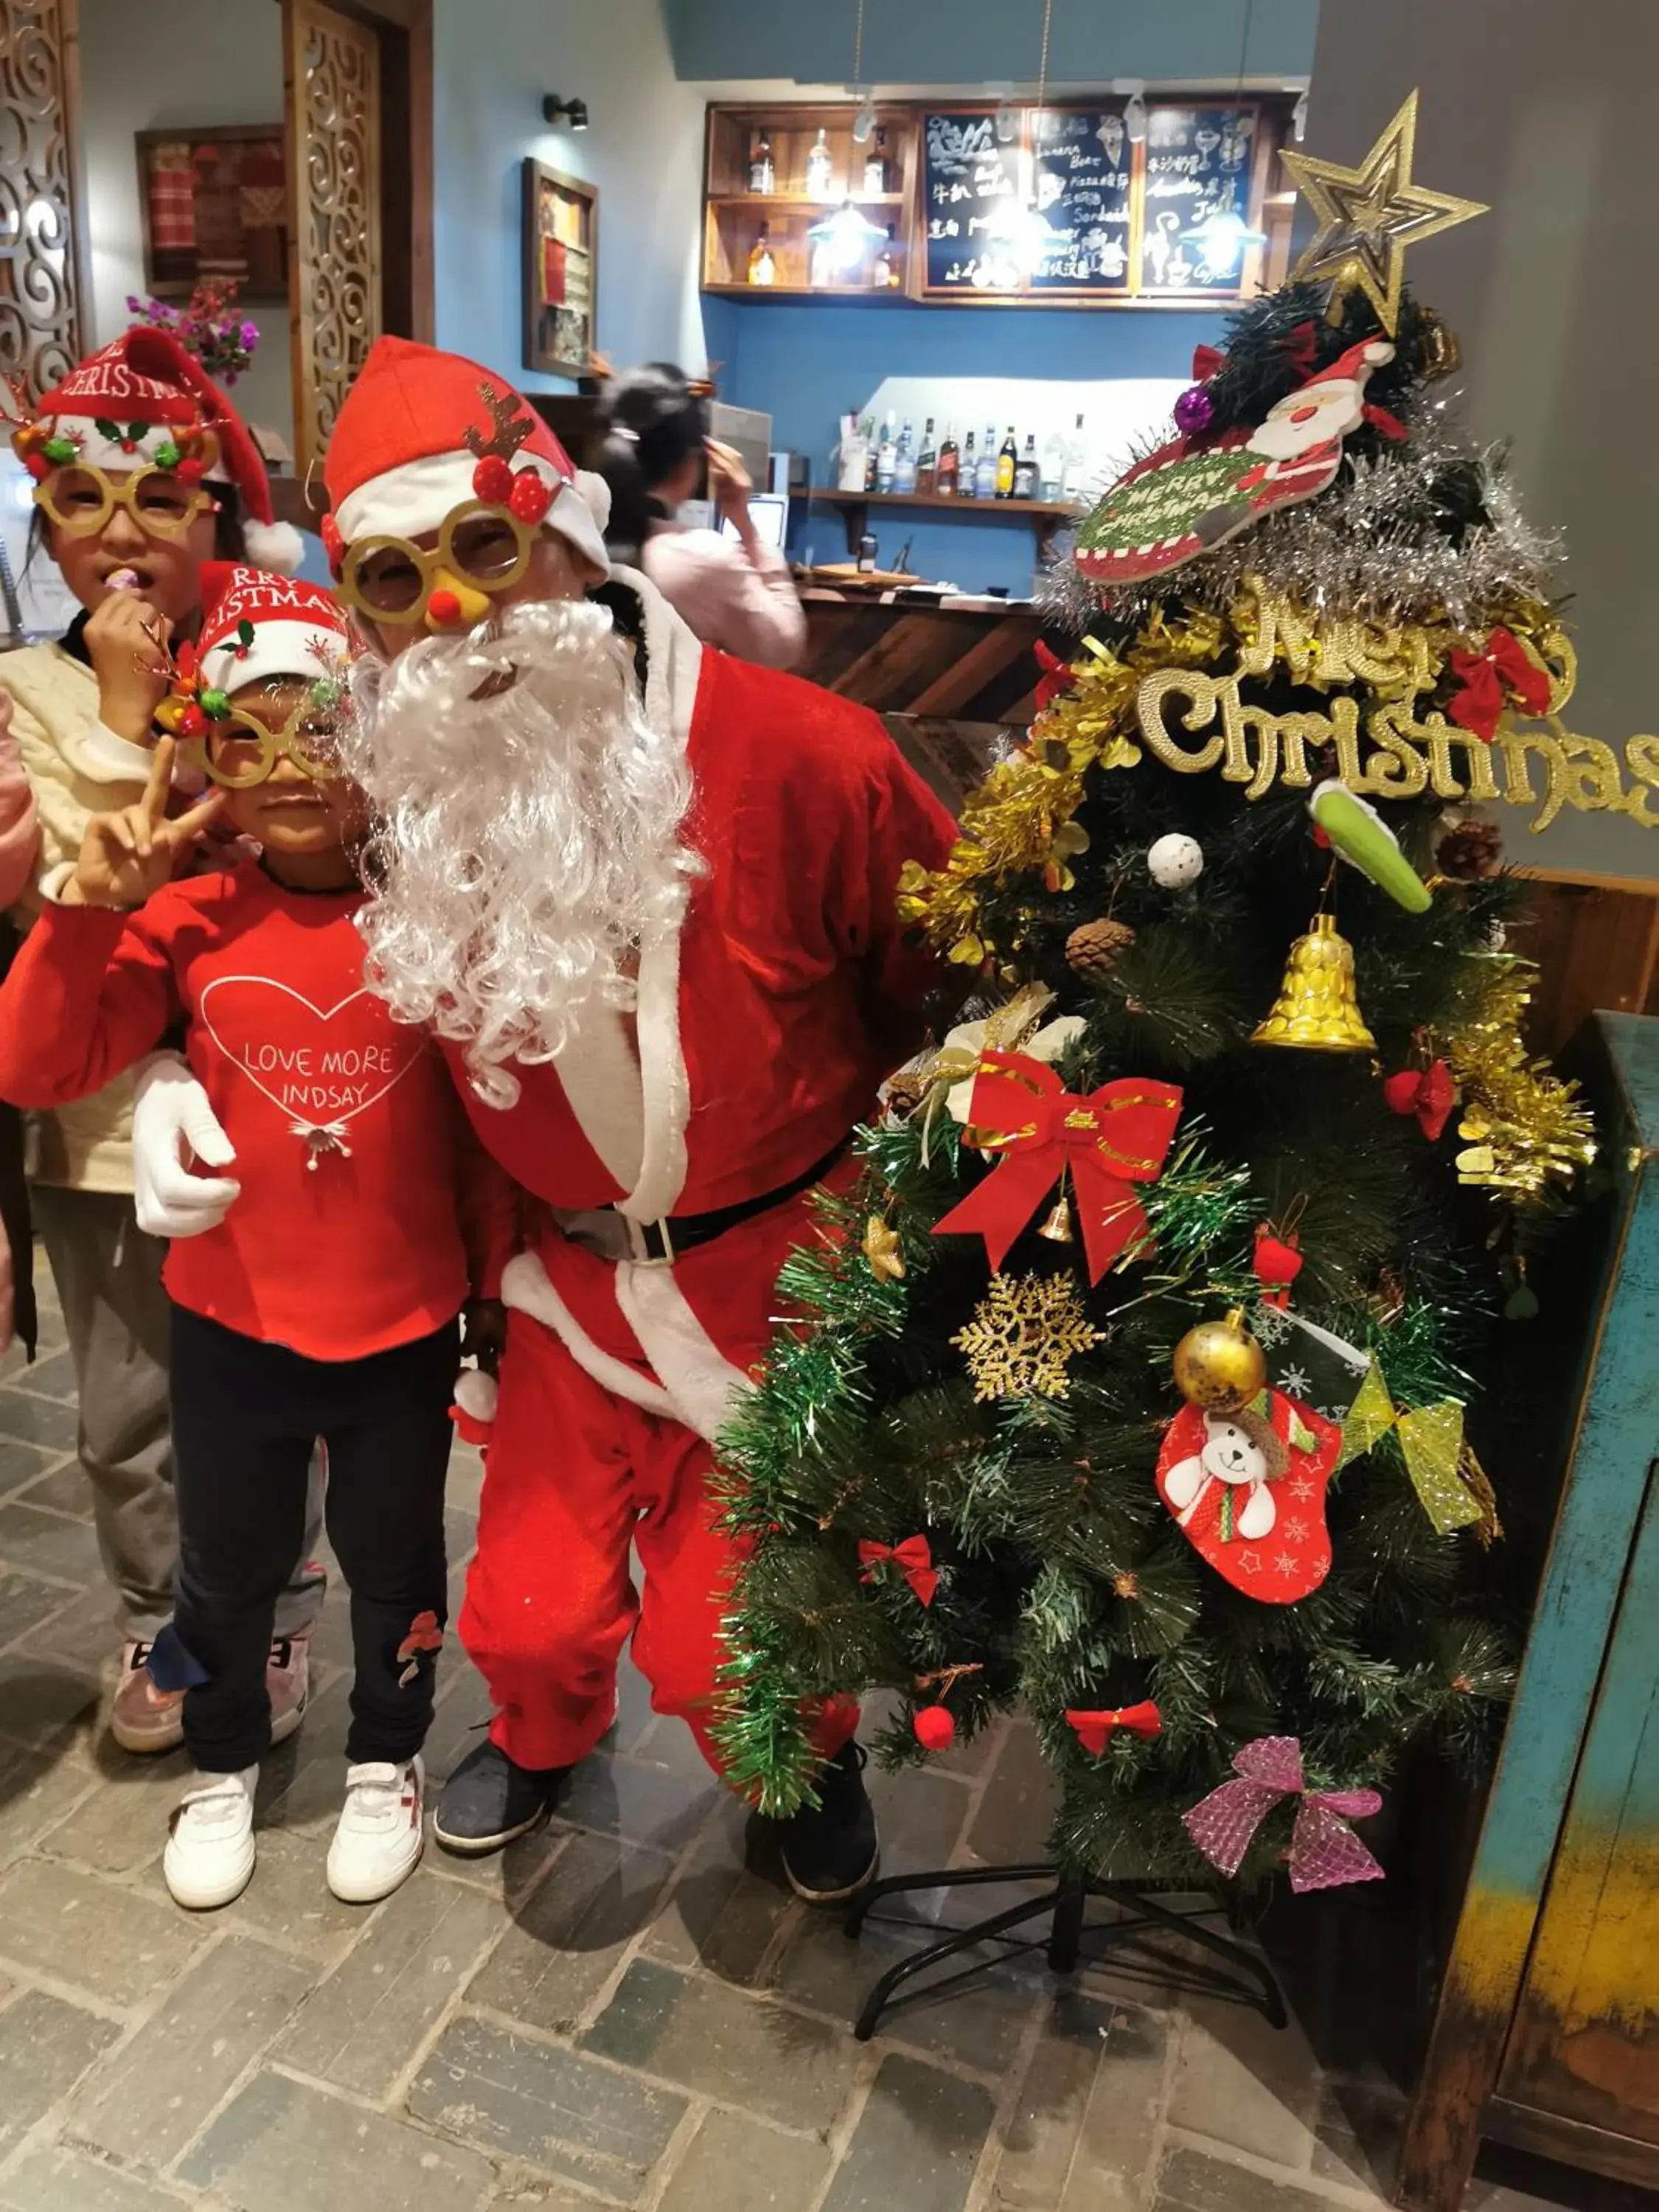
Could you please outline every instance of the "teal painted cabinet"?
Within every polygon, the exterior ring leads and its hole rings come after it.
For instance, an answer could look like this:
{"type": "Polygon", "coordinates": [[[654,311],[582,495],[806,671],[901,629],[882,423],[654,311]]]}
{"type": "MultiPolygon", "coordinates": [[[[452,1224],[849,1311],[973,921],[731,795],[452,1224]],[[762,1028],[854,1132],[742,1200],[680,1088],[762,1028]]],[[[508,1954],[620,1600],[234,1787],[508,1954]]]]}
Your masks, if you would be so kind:
{"type": "Polygon", "coordinates": [[[1422,2212],[1456,2212],[1482,2135],[1648,2187],[1659,2187],[1659,1019],[1605,1013],[1597,1017],[1607,1070],[1604,1158],[1616,1185],[1595,1300],[1583,1323],[1587,1349],[1566,1477],[1527,1650],[1407,2144],[1398,2202],[1422,2212]]]}

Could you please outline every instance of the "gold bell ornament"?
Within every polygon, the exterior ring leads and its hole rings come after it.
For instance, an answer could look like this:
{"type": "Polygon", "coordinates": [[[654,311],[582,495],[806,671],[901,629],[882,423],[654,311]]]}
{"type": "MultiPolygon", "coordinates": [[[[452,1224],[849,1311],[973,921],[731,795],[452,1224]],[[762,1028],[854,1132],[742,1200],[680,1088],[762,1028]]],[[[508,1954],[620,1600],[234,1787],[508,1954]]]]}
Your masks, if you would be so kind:
{"type": "Polygon", "coordinates": [[[1355,994],[1352,948],[1337,932],[1334,917],[1323,912],[1315,916],[1309,933],[1293,941],[1283,981],[1273,1009],[1252,1035],[1253,1043],[1331,1052],[1375,1051],[1376,1043],[1358,1008],[1355,994]]]}
{"type": "Polygon", "coordinates": [[[1262,1347],[1246,1326],[1243,1309],[1232,1309],[1222,1318],[1200,1322],[1189,1330],[1176,1346],[1172,1364],[1176,1385],[1188,1402],[1218,1413],[1237,1412],[1253,1401],[1266,1385],[1267,1370],[1262,1347]]]}
{"type": "Polygon", "coordinates": [[[1037,1233],[1045,1239],[1058,1243],[1069,1243],[1075,1241],[1066,1181],[1063,1176],[1054,1207],[1039,1228],[1037,1233]]]}

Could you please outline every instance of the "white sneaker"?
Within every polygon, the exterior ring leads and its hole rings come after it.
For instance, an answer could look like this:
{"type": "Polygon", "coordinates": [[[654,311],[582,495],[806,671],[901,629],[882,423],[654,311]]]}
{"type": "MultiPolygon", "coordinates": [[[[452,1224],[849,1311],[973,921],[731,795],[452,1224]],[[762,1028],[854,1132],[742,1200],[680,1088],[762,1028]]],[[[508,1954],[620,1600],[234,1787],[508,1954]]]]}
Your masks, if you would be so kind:
{"type": "Polygon", "coordinates": [[[254,1868],[253,1801],[258,1771],[257,1765],[238,1772],[196,1774],[186,1787],[172,1819],[162,1865],[167,1885],[175,1902],[191,1910],[210,1910],[232,1902],[245,1888],[254,1868]]]}
{"type": "Polygon", "coordinates": [[[408,1877],[421,1859],[423,1847],[423,1763],[418,1756],[406,1763],[376,1762],[352,1765],[348,1770],[345,1802],[328,1855],[327,1881],[331,1893],[343,1902],[367,1904],[392,1894],[408,1877]]]}

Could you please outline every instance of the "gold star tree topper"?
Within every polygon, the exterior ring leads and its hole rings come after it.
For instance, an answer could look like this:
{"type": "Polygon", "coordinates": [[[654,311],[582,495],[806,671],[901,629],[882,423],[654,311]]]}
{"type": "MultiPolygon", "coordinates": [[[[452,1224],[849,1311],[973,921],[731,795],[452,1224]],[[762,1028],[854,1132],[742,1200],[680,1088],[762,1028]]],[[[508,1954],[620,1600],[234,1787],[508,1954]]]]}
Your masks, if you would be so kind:
{"type": "Polygon", "coordinates": [[[1414,89],[1358,168],[1349,168],[1286,149],[1282,158],[1307,198],[1321,227],[1294,266],[1293,279],[1332,279],[1329,319],[1339,322],[1345,295],[1358,288],[1366,294],[1386,334],[1395,334],[1407,247],[1489,210],[1484,204],[1418,186],[1412,179],[1419,93],[1414,89]]]}

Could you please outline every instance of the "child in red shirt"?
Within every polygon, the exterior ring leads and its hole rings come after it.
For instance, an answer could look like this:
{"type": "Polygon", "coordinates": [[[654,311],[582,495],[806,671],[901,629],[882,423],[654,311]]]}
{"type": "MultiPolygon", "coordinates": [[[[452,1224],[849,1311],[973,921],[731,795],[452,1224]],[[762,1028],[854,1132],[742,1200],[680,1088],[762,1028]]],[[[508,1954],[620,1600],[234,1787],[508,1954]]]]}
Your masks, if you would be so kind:
{"type": "Polygon", "coordinates": [[[185,1023],[187,1058],[234,1145],[242,1192],[218,1228],[171,1247],[163,1277],[173,1304],[172,1394],[181,1550],[174,1617],[150,1658],[161,1687],[185,1687],[184,1736],[198,1769],[173,1817],[164,1868],[174,1899],[195,1908],[228,1903],[252,1872],[252,1793],[270,1728],[264,1674],[274,1610],[300,1540],[313,1439],[329,1449],[328,1528],[350,1588],[355,1666],[345,1807],[328,1857],[329,1886],[349,1902],[387,1895],[414,1869],[422,1845],[421,1760],[447,1605],[442,1507],[458,1354],[456,1318],[471,1294],[493,1298],[511,1233],[511,1191],[475,1148],[441,1058],[422,1031],[398,1025],[364,985],[354,849],[362,827],[361,794],[327,768],[328,723],[343,700],[343,617],[325,593],[260,571],[208,568],[198,691],[182,717],[217,788],[176,821],[166,818],[173,745],[161,742],[143,804],[92,820],[75,871],[27,940],[0,996],[0,1096],[27,1107],[55,1106],[94,1091],[185,1023]],[[262,852],[222,872],[173,879],[192,839],[220,812],[262,852]]]}

